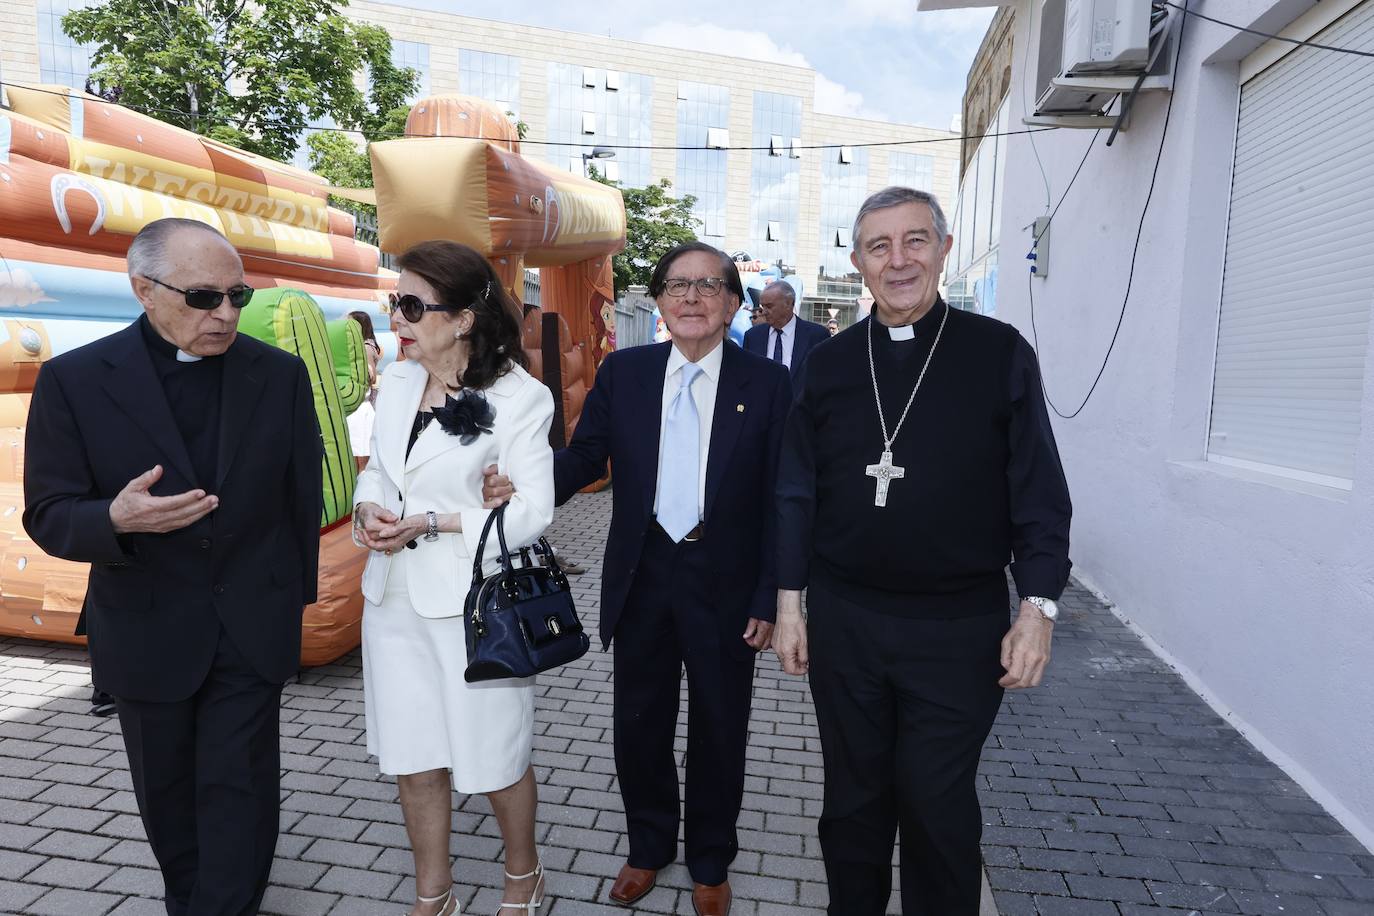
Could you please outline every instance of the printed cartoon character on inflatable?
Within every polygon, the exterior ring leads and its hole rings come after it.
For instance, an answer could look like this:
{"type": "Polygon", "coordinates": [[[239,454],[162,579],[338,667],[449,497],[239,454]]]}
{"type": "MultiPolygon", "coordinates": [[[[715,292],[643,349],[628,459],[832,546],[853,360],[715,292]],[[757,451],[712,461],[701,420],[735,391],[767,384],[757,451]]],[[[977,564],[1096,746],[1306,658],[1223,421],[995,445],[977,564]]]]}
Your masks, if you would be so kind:
{"type": "Polygon", "coordinates": [[[240,330],[300,355],[309,370],[325,446],[319,601],[305,610],[302,663],[322,664],[350,650],[359,643],[362,603],[357,584],[366,553],[352,545],[347,522],[354,480],[352,454],[343,418],[366,397],[367,379],[360,329],[343,313],[363,308],[387,326],[378,304],[395,275],[380,269],[378,249],[354,240],[354,217],[327,205],[329,187],[317,176],[228,147],[65,87],[8,88],[9,109],[0,109],[0,438],[10,457],[0,468],[0,633],[74,642],[73,628],[84,598],[87,566],[47,557],[27,537],[21,526],[24,429],[33,382],[43,361],[119,329],[141,312],[129,286],[124,257],[131,237],[147,223],[167,215],[198,219],[221,230],[243,256],[247,282],[259,290],[241,316],[240,330]]]}

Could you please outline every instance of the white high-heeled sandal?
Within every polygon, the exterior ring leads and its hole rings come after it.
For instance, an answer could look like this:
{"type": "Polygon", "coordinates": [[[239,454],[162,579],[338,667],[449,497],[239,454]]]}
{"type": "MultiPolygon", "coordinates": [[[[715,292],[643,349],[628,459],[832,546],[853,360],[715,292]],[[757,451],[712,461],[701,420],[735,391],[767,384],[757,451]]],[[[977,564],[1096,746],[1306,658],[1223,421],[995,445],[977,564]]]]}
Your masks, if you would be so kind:
{"type": "Polygon", "coordinates": [[[541,862],[537,862],[536,867],[533,871],[524,875],[513,875],[508,872],[504,872],[506,879],[514,881],[525,880],[533,877],[537,878],[535,885],[528,902],[524,903],[513,903],[503,902],[494,916],[502,916],[501,910],[513,909],[535,914],[544,903],[544,871],[541,862]],[[536,903],[535,897],[539,898],[536,903]]]}
{"type": "Polygon", "coordinates": [[[436,916],[459,916],[461,912],[461,905],[454,896],[452,886],[442,894],[432,897],[417,896],[417,901],[423,904],[441,903],[436,916]],[[450,902],[456,903],[455,908],[449,913],[447,909],[450,902]]]}

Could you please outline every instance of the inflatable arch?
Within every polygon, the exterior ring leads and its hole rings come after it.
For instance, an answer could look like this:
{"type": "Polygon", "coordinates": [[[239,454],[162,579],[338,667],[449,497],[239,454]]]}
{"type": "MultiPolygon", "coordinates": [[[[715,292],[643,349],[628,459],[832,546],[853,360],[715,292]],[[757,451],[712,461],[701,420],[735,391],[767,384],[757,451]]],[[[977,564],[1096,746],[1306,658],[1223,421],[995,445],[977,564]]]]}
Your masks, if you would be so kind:
{"type": "MultiPolygon", "coordinates": [[[[612,256],[624,248],[626,220],[622,195],[613,188],[521,155],[515,128],[498,108],[480,99],[461,95],[440,95],[421,99],[412,107],[404,138],[370,145],[378,215],[380,248],[393,254],[425,239],[445,238],[472,246],[489,259],[517,302],[522,299],[524,267],[540,269],[542,311],[558,315],[573,349],[583,353],[593,372],[614,345],[612,256]]],[[[590,372],[562,373],[564,436],[571,436],[590,383],[590,372]]],[[[526,334],[525,345],[533,359],[539,337],[526,334]]]]}

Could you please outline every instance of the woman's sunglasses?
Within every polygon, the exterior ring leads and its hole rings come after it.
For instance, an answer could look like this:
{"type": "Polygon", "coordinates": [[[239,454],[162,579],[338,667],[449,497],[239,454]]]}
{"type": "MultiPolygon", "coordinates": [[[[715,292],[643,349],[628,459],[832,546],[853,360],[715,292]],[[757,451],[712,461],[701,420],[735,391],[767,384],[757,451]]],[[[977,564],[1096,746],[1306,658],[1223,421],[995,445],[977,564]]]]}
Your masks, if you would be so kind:
{"type": "Polygon", "coordinates": [[[226,296],[234,309],[242,309],[250,300],[254,292],[253,288],[243,285],[224,291],[209,289],[182,289],[151,277],[145,278],[160,286],[183,295],[185,303],[190,307],[198,310],[209,311],[216,309],[226,296]]]}
{"type": "Polygon", "coordinates": [[[388,296],[392,311],[398,311],[406,321],[413,324],[419,322],[427,311],[460,311],[460,309],[444,304],[431,304],[423,302],[419,297],[412,294],[399,295],[392,293],[388,296]]]}

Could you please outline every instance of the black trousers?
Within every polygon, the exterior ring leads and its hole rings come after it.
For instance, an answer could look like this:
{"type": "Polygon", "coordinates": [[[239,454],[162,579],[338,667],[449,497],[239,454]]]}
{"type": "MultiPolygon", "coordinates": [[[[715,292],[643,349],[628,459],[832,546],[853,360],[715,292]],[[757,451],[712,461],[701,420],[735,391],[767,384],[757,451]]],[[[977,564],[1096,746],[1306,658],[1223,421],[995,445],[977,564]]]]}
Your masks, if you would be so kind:
{"type": "Polygon", "coordinates": [[[617,772],[627,821],[630,866],[660,870],[676,860],[679,819],[679,783],[674,749],[683,667],[687,672],[689,704],[685,796],[685,843],[687,868],[695,882],[714,886],[724,881],[738,850],[736,825],[743,797],[745,756],[755,657],[736,633],[741,647],[728,646],[712,596],[712,575],[702,543],[675,544],[655,526],[645,543],[641,561],[614,636],[614,746],[617,772]]]}
{"type": "Polygon", "coordinates": [[[216,656],[205,682],[189,699],[168,703],[116,700],[137,801],[149,842],[163,874],[168,916],[250,916],[257,913],[266,888],[278,834],[280,778],[279,713],[281,686],[259,678],[221,630],[216,656]]]}
{"type": "Polygon", "coordinates": [[[1011,624],[1007,607],[969,618],[939,620],[902,618],[875,612],[813,586],[808,594],[810,680],[825,764],[824,800],[818,831],[829,884],[831,916],[883,916],[891,894],[891,865],[896,832],[901,829],[901,899],[903,916],[977,916],[979,910],[981,817],[975,782],[977,762],[1002,700],[1000,642],[1011,624]]]}

